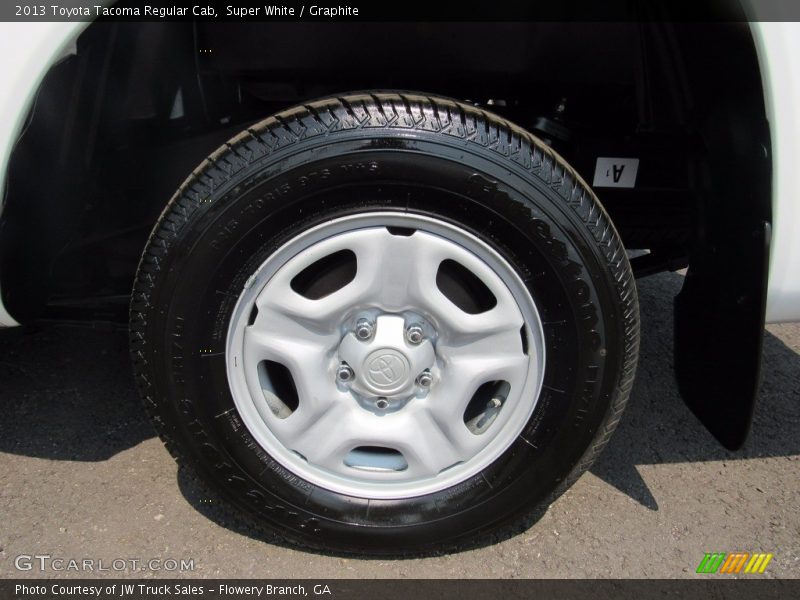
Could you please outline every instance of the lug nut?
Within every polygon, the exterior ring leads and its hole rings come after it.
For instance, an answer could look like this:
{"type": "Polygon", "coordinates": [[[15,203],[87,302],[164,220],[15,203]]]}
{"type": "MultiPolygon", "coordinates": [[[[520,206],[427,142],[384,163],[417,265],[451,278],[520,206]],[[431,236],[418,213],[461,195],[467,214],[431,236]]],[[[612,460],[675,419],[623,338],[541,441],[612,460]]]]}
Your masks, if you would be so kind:
{"type": "Polygon", "coordinates": [[[421,325],[415,323],[408,326],[406,330],[406,338],[409,343],[416,345],[422,342],[424,338],[424,333],[423,329],[421,325]]]}
{"type": "Polygon", "coordinates": [[[388,400],[384,397],[379,397],[376,401],[376,407],[381,410],[382,410],[386,409],[389,405],[389,404],[388,400]]]}
{"type": "Polygon", "coordinates": [[[344,383],[350,382],[354,376],[354,371],[348,364],[343,362],[338,368],[336,374],[337,379],[341,382],[344,383]]]}
{"type": "Polygon", "coordinates": [[[357,321],[355,328],[355,334],[358,339],[362,341],[366,341],[372,338],[374,331],[375,327],[373,322],[366,318],[362,318],[357,321]]]}
{"type": "Polygon", "coordinates": [[[428,388],[432,384],[433,380],[432,374],[431,374],[430,370],[426,369],[419,375],[416,381],[419,386],[424,388],[428,388]]]}

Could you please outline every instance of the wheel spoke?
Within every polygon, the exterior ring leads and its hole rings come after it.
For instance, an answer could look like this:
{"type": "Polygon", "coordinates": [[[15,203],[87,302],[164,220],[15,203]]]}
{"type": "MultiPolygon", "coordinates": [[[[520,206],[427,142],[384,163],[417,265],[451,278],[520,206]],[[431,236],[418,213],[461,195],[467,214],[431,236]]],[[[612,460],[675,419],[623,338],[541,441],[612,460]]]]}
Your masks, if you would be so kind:
{"type": "Polygon", "coordinates": [[[346,402],[333,402],[325,409],[304,414],[299,411],[286,420],[282,440],[286,447],[302,455],[309,463],[335,471],[342,471],[344,458],[349,451],[362,444],[363,433],[368,415],[362,411],[356,411],[351,399],[346,402]],[[301,418],[295,420],[296,416],[301,418]],[[310,418],[313,413],[314,418],[310,418]]]}
{"type": "Polygon", "coordinates": [[[412,308],[422,301],[429,303],[431,309],[439,310],[443,306],[429,302],[431,294],[442,296],[432,300],[448,302],[436,289],[436,275],[439,264],[452,253],[447,242],[431,235],[418,235],[404,236],[392,235],[384,226],[355,232],[320,242],[311,253],[305,253],[291,260],[268,281],[268,293],[262,293],[256,301],[259,310],[273,310],[322,331],[328,330],[343,312],[362,305],[380,306],[386,310],[399,311],[412,308]],[[356,255],[357,269],[354,280],[321,299],[308,299],[291,288],[291,281],[306,268],[322,258],[342,250],[350,250],[356,255]]]}
{"type": "Polygon", "coordinates": [[[272,320],[286,326],[288,330],[304,333],[300,328],[319,334],[327,334],[334,333],[338,327],[338,322],[343,310],[355,305],[359,299],[351,284],[326,297],[314,300],[307,298],[291,289],[291,278],[280,272],[270,283],[267,293],[262,293],[255,303],[260,312],[272,314],[272,320]]]}
{"type": "MultiPolygon", "coordinates": [[[[244,362],[255,367],[263,360],[270,360],[281,364],[287,368],[292,376],[300,403],[304,408],[324,405],[339,393],[335,385],[333,373],[329,373],[331,364],[330,356],[334,350],[337,340],[335,336],[315,334],[286,318],[271,320],[260,314],[256,323],[245,330],[244,341],[244,362]]],[[[261,393],[261,387],[256,368],[245,368],[248,386],[252,393],[261,393]]]]}
{"type": "Polygon", "coordinates": [[[408,414],[408,425],[402,430],[405,435],[402,441],[398,442],[399,449],[404,455],[408,464],[409,475],[416,477],[428,477],[436,475],[445,469],[466,460],[476,451],[478,444],[476,440],[470,438],[470,434],[460,421],[461,428],[451,420],[439,420],[432,411],[425,409],[408,414]]]}
{"type": "Polygon", "coordinates": [[[475,451],[477,443],[465,428],[458,429],[443,425],[427,410],[421,409],[378,417],[362,410],[356,410],[346,402],[337,402],[312,421],[308,419],[296,420],[294,414],[282,424],[282,439],[287,447],[302,455],[310,463],[337,472],[348,472],[343,460],[348,452],[358,447],[373,446],[390,448],[401,452],[408,465],[403,477],[430,477],[455,464],[464,461],[475,451]]]}
{"type": "Polygon", "coordinates": [[[461,421],[468,402],[482,384],[492,381],[507,381],[514,390],[522,387],[526,377],[529,365],[529,357],[523,353],[519,330],[506,330],[487,335],[463,346],[440,344],[437,349],[444,365],[442,378],[430,395],[431,409],[439,420],[449,419],[461,421]]]}
{"type": "Polygon", "coordinates": [[[414,233],[409,236],[392,235],[384,227],[360,232],[353,236],[351,248],[357,256],[357,276],[351,285],[360,298],[376,304],[389,311],[400,311],[419,306],[419,301],[436,291],[436,275],[438,266],[448,255],[447,243],[433,236],[414,233]]]}
{"type": "Polygon", "coordinates": [[[321,259],[343,250],[350,250],[354,240],[359,234],[334,237],[321,241],[312,248],[287,261],[283,267],[273,274],[256,300],[256,305],[260,311],[272,311],[319,332],[333,332],[338,326],[342,312],[355,306],[364,299],[363,289],[353,281],[330,294],[318,299],[308,298],[292,289],[292,282],[298,274],[321,259]]]}
{"type": "Polygon", "coordinates": [[[492,346],[481,344],[481,340],[488,340],[491,344],[491,337],[498,335],[503,336],[510,332],[517,337],[519,343],[519,331],[525,321],[513,300],[505,297],[508,293],[507,289],[501,291],[505,293],[496,294],[498,302],[492,309],[478,314],[470,314],[454,307],[437,315],[441,324],[441,332],[440,336],[443,343],[458,345],[464,345],[470,343],[477,343],[491,354],[492,346]]]}

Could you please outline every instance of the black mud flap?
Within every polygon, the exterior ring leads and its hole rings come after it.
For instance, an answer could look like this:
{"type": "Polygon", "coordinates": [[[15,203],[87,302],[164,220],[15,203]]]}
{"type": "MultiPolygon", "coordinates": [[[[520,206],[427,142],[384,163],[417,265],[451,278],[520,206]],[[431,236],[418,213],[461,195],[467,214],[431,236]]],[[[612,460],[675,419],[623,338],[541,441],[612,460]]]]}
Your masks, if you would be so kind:
{"type": "Polygon", "coordinates": [[[700,186],[705,202],[698,239],[690,255],[689,267],[683,288],[675,300],[675,368],[680,392],[689,408],[722,445],[731,450],[739,449],[746,440],[755,406],[759,381],[766,304],[771,226],[771,165],[769,131],[766,121],[746,120],[738,116],[749,112],[739,107],[729,112],[722,110],[703,129],[703,141],[708,152],[700,186]]]}
{"type": "Polygon", "coordinates": [[[722,445],[731,450],[739,449],[747,438],[757,397],[762,349],[770,228],[769,223],[761,222],[760,227],[741,233],[735,257],[726,253],[697,270],[690,267],[683,287],[675,302],[675,369],[681,394],[689,408],[722,445]]]}

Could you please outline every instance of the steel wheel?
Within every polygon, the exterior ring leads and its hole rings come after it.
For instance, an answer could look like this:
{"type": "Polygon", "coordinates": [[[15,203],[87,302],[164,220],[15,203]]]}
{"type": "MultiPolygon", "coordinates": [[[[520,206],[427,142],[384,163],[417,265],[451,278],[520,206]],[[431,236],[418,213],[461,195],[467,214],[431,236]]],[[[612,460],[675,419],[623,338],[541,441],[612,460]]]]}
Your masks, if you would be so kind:
{"type": "Polygon", "coordinates": [[[245,425],[264,450],[296,475],[332,491],[372,498],[405,498],[437,491],[467,479],[498,458],[516,438],[534,410],[539,393],[545,360],[542,328],[534,302],[514,270],[497,252],[461,228],[419,215],[374,213],[339,219],[314,228],[287,243],[258,268],[239,299],[230,323],[226,355],[232,394],[245,425]],[[328,290],[311,289],[323,279],[328,290]],[[307,289],[301,287],[313,273],[307,289]]]}

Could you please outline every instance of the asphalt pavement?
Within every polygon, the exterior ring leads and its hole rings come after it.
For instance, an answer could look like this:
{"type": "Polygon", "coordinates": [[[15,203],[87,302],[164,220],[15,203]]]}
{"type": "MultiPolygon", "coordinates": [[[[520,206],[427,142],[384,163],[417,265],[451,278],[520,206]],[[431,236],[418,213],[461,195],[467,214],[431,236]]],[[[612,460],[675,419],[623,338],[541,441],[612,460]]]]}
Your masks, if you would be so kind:
{"type": "Polygon", "coordinates": [[[210,499],[175,464],[146,421],[132,378],[124,331],[104,327],[86,328],[44,325],[0,332],[0,577],[256,577],[363,578],[692,577],[705,552],[767,552],[775,554],[762,577],[800,577],[800,324],[769,325],[765,334],[763,380],[751,437],[743,450],[733,453],[721,448],[681,402],[673,375],[671,306],[683,278],[677,274],[662,274],[639,281],[643,330],[638,378],[624,419],[600,460],[529,529],[494,545],[447,555],[401,560],[345,558],[295,550],[257,533],[210,499]],[[89,560],[108,571],[74,571],[68,561],[89,560]]]}

